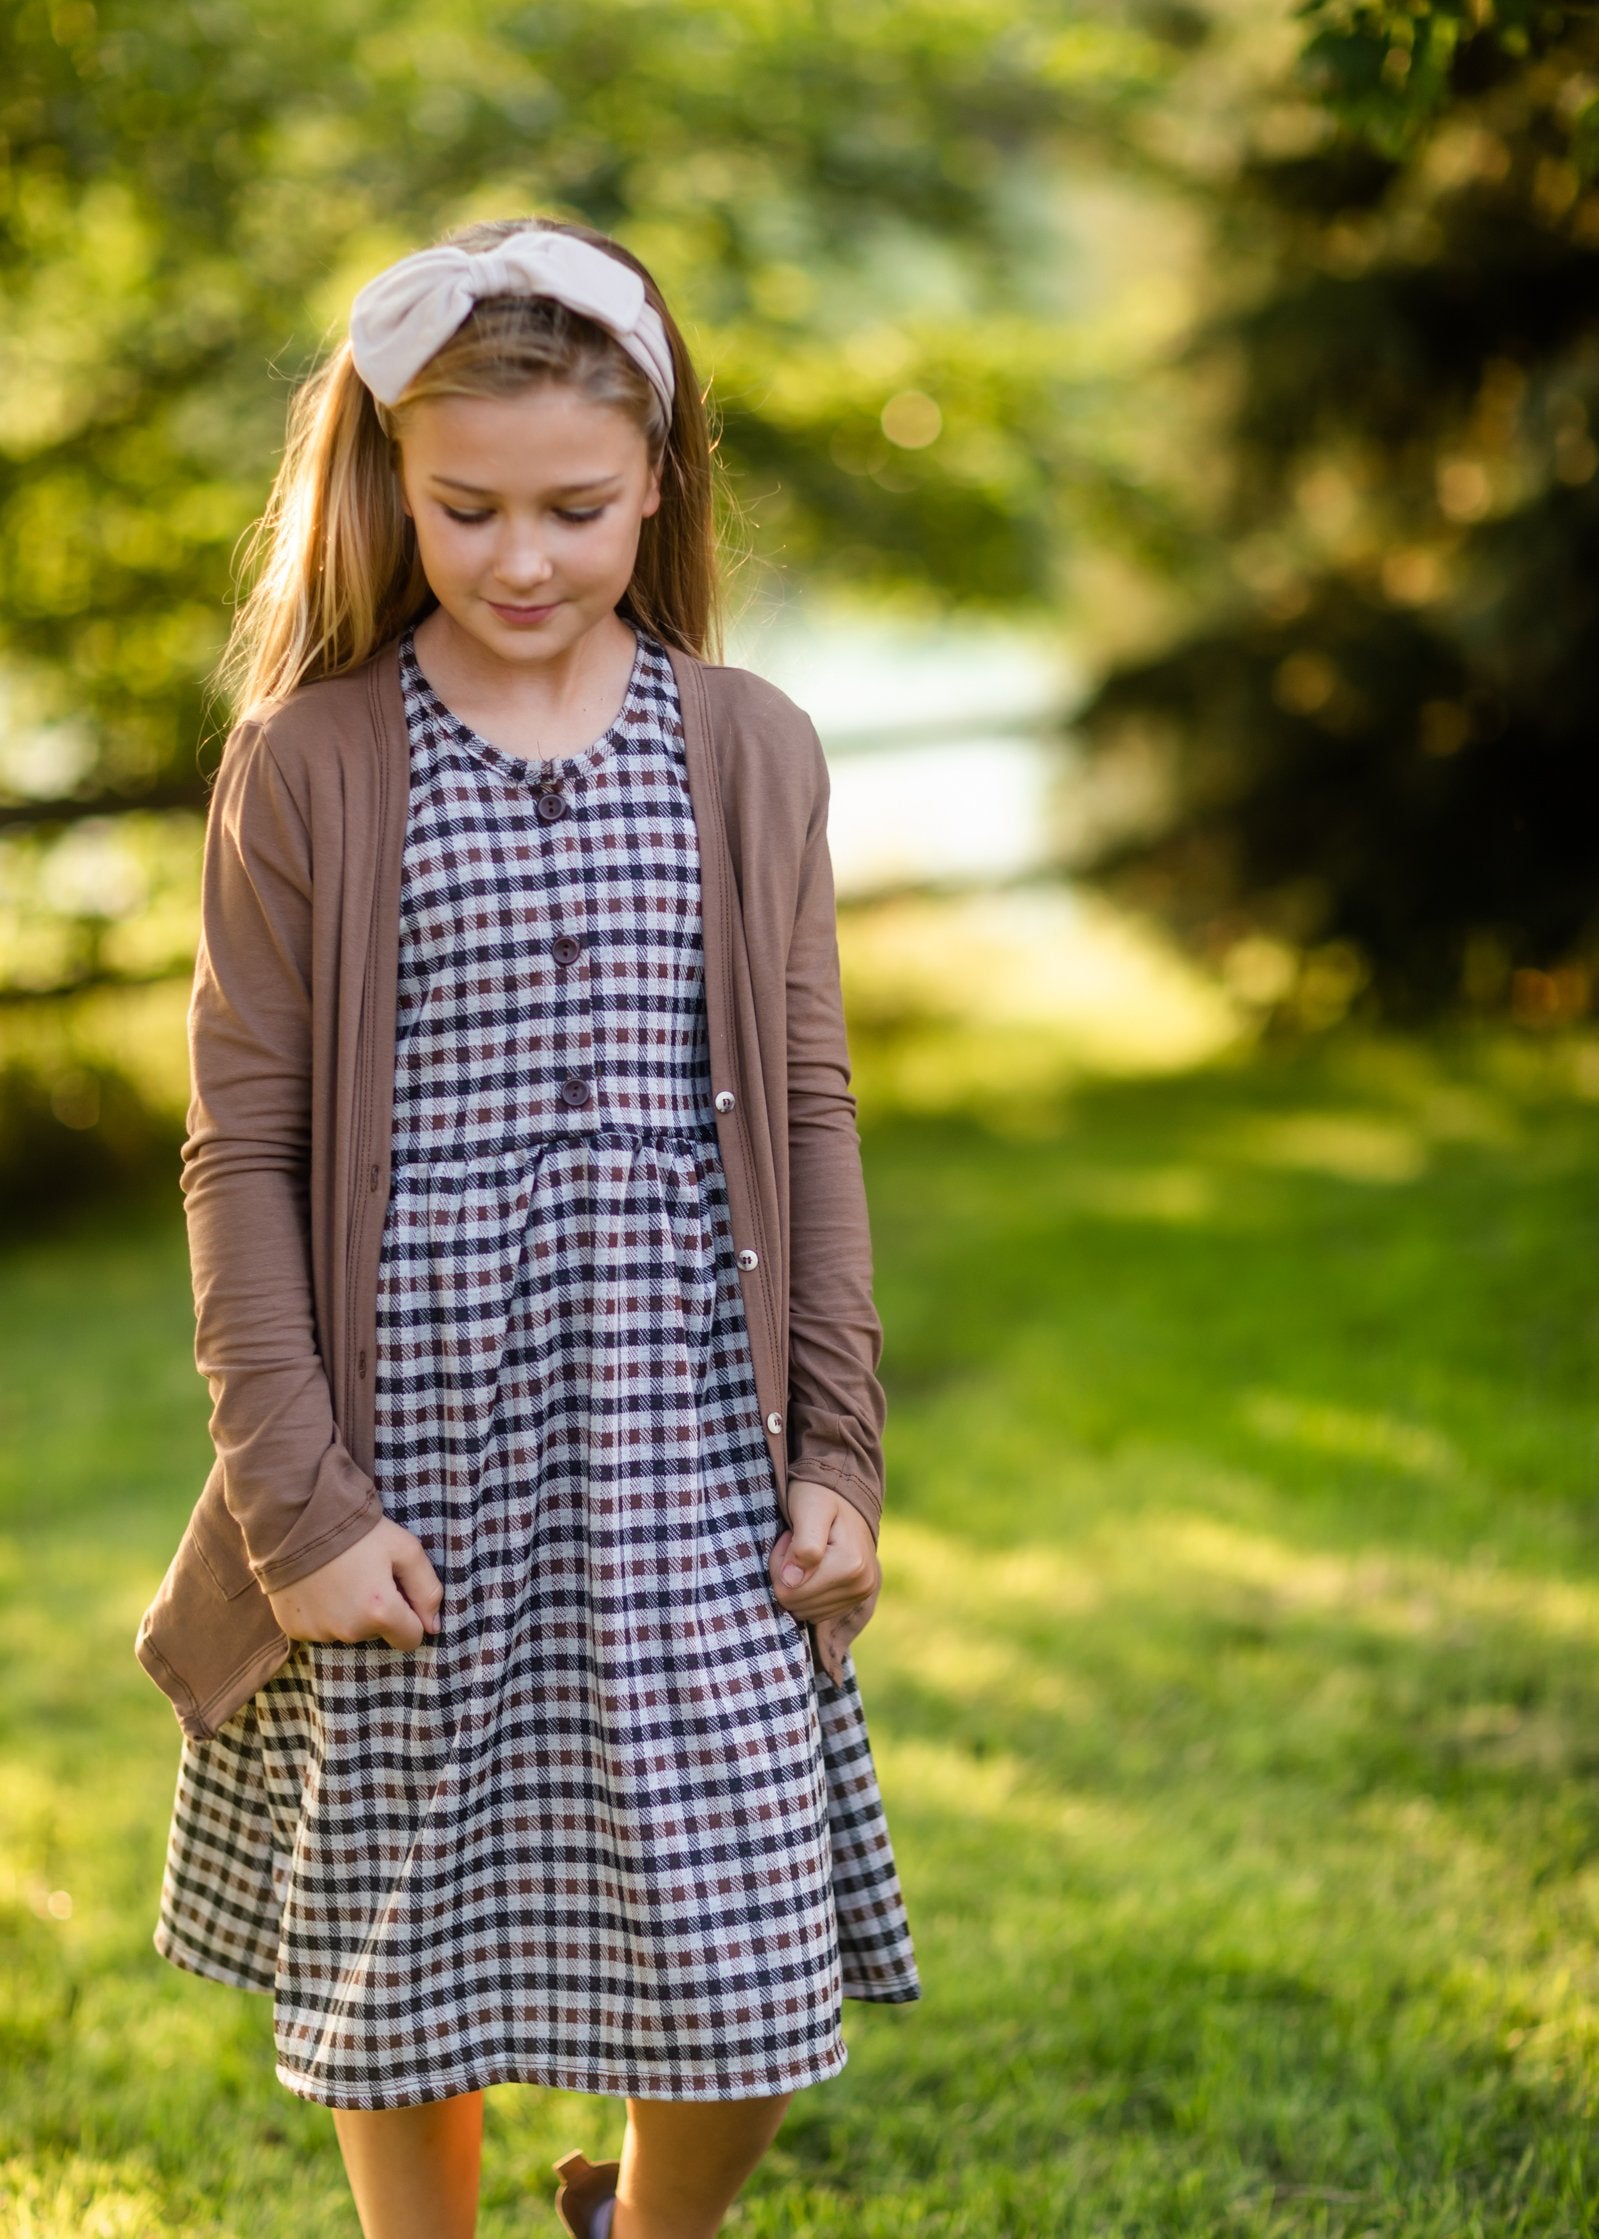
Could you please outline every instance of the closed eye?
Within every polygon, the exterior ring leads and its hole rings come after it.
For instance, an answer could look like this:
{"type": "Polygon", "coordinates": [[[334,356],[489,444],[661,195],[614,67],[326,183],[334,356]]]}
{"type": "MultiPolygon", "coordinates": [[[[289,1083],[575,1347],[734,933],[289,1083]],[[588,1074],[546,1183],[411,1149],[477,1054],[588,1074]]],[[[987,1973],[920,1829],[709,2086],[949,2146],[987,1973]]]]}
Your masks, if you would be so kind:
{"type": "MultiPolygon", "coordinates": [[[[445,504],[441,507],[449,520],[464,525],[478,525],[492,517],[488,510],[464,510],[445,504]]],[[[585,510],[555,508],[556,517],[575,525],[585,524],[598,518],[606,509],[602,506],[585,510]]]]}

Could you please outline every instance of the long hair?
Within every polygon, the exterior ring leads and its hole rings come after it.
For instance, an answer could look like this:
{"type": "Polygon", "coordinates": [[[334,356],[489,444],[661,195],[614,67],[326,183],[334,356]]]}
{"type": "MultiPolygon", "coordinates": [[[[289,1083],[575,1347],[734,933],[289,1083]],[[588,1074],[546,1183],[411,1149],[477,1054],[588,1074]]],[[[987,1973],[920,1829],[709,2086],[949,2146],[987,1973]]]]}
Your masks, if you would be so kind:
{"type": "Polygon", "coordinates": [[[510,219],[468,225],[443,238],[469,253],[482,253],[529,225],[573,235],[616,257],[639,274],[668,338],[675,378],[671,420],[642,368],[601,325],[548,298],[496,297],[481,301],[390,408],[378,404],[356,371],[347,339],[298,389],[291,405],[285,450],[267,508],[246,541],[243,575],[248,585],[218,669],[218,680],[241,715],[275,702],[305,682],[345,674],[436,605],[420,566],[413,525],[401,502],[396,450],[408,409],[427,396],[507,396],[552,381],[630,416],[645,437],[650,466],[661,466],[661,505],[643,520],[633,577],[616,611],[658,639],[704,658],[721,659],[725,594],[718,549],[718,510],[736,513],[722,480],[705,403],[683,337],[653,278],[637,258],[606,235],[578,223],[510,219]]]}

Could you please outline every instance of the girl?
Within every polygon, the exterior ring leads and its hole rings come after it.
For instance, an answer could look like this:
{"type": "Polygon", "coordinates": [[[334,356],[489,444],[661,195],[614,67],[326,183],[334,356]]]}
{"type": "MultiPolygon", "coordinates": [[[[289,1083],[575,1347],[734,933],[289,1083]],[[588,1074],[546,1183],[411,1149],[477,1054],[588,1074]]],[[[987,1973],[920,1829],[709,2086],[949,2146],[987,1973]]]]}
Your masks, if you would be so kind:
{"type": "Polygon", "coordinates": [[[688,351],[651,277],[623,248],[585,227],[531,221],[475,226],[392,267],[357,296],[349,340],[302,392],[228,668],[242,700],[209,811],[182,1182],[216,1463],[138,1642],[185,1730],[155,1944],[176,1965],[273,1994],[279,2078],[333,2116],[366,2239],[456,2239],[475,2227],[483,2087],[510,2079],[627,2098],[620,2162],[564,2157],[558,2211],[582,2239],[709,2239],[800,2088],[841,2069],[840,1999],[915,2000],[920,1988],[848,1645],[876,1604],[884,1406],[863,1186],[838,979],[824,761],[811,721],[776,687],[705,657],[716,609],[711,444],[688,351]]]}

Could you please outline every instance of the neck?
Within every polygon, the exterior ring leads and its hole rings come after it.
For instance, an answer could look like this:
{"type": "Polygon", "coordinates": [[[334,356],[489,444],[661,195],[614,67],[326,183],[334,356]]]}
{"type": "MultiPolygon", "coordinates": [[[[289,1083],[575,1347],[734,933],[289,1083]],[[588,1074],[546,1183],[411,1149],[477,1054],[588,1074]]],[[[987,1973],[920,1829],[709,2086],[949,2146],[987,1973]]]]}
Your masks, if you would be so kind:
{"type": "Polygon", "coordinates": [[[613,612],[574,639],[516,660],[503,659],[464,629],[442,608],[435,608],[414,630],[417,653],[433,685],[448,699],[455,695],[477,704],[554,721],[581,717],[611,689],[619,663],[630,665],[636,642],[632,628],[613,612]]]}
{"type": "Polygon", "coordinates": [[[608,730],[623,702],[638,651],[634,629],[613,613],[574,642],[534,661],[515,663],[500,660],[438,609],[415,627],[414,640],[418,662],[431,688],[450,711],[479,735],[508,752],[535,759],[554,759],[584,747],[608,730]]]}

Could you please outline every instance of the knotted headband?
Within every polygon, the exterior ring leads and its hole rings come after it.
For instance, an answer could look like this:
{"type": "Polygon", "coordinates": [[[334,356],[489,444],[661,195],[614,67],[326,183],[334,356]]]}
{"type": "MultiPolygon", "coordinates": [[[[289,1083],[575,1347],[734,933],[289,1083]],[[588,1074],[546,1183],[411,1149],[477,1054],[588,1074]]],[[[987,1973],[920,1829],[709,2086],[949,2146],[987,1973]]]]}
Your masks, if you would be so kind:
{"type": "Polygon", "coordinates": [[[502,296],[549,296],[604,326],[648,375],[670,418],[675,384],[670,350],[661,318],[647,299],[643,279],[630,266],[576,236],[531,227],[506,238],[490,250],[474,253],[450,245],[425,249],[405,257],[364,286],[355,297],[350,317],[350,341],[356,370],[372,394],[386,406],[395,403],[418,372],[462,324],[478,300],[502,296]]]}

